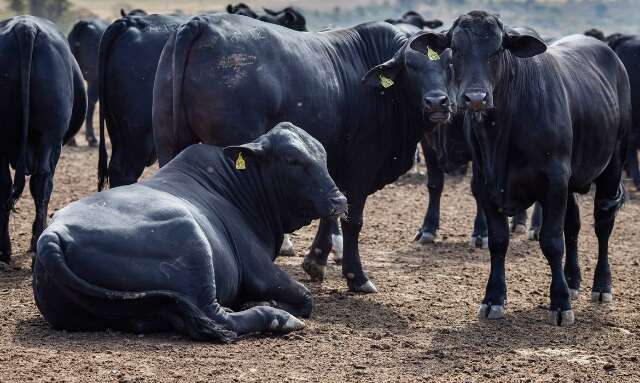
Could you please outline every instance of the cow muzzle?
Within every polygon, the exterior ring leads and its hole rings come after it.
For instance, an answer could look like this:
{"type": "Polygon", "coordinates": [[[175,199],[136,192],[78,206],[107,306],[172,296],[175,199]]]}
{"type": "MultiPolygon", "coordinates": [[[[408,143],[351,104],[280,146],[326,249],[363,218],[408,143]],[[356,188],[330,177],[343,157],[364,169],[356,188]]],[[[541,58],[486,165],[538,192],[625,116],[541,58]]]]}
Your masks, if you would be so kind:
{"type": "Polygon", "coordinates": [[[466,112],[470,114],[476,121],[480,123],[483,122],[485,117],[487,113],[492,107],[490,100],[489,93],[481,90],[474,90],[463,93],[462,98],[462,104],[466,112]]]}
{"type": "Polygon", "coordinates": [[[329,210],[329,215],[332,217],[340,218],[346,215],[348,210],[348,206],[346,197],[342,194],[338,194],[340,195],[329,198],[330,209],[329,210]]]}
{"type": "Polygon", "coordinates": [[[439,124],[448,122],[450,120],[452,112],[451,105],[448,95],[437,95],[435,96],[426,96],[424,99],[424,106],[423,113],[424,117],[432,123],[439,124]]]}

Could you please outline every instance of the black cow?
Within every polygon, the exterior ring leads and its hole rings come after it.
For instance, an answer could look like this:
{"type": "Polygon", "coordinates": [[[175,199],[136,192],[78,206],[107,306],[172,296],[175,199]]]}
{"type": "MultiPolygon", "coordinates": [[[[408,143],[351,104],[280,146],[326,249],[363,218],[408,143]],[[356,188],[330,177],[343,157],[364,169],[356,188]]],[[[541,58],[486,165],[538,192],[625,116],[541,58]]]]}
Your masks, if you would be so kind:
{"type": "Polygon", "coordinates": [[[99,64],[100,72],[100,140],[98,178],[98,190],[102,190],[107,182],[113,187],[135,183],[146,167],[152,165],[156,160],[152,134],[152,122],[151,118],[154,79],[158,60],[169,35],[187,18],[178,16],[158,15],[148,16],[126,16],[116,21],[106,29],[100,47],[99,64]],[[105,123],[111,142],[111,159],[108,158],[105,137],[105,123]]]}
{"type": "MultiPolygon", "coordinates": [[[[187,146],[199,141],[220,145],[235,144],[260,136],[278,120],[289,120],[299,125],[322,143],[327,151],[330,173],[350,201],[349,218],[342,221],[344,244],[343,273],[352,291],[375,292],[375,287],[363,272],[358,250],[358,238],[363,222],[362,214],[367,196],[394,181],[411,167],[417,142],[431,120],[441,117],[431,116],[430,105],[446,96],[447,59],[427,59],[426,50],[416,51],[408,48],[405,34],[390,24],[383,22],[362,24],[353,28],[313,33],[302,33],[235,15],[220,14],[195,17],[180,27],[167,43],[159,63],[154,90],[153,128],[161,167],[187,146]]],[[[323,220],[302,267],[314,278],[323,279],[330,246],[329,220],[323,220]]]]}
{"type": "Polygon", "coordinates": [[[265,14],[259,15],[255,12],[247,5],[242,3],[235,5],[228,4],[227,11],[230,14],[234,14],[246,16],[266,22],[283,26],[298,31],[307,31],[306,26],[306,20],[302,13],[290,6],[279,11],[275,11],[264,7],[265,14]]]}
{"type": "Polygon", "coordinates": [[[33,289],[37,306],[47,321],[56,329],[94,331],[108,328],[140,333],[173,329],[198,340],[231,340],[237,336],[268,331],[282,333],[303,329],[304,323],[294,316],[309,318],[312,310],[312,298],[310,292],[273,263],[284,232],[298,229],[316,218],[342,215],[346,210],[346,199],[338,190],[327,171],[325,151],[320,144],[302,130],[287,123],[283,123],[252,143],[222,149],[207,145],[195,145],[187,149],[150,179],[140,183],[102,192],[73,203],[58,212],[38,242],[38,255],[35,263],[33,289]],[[253,307],[239,312],[226,312],[225,307],[238,308],[253,307]]]}
{"type": "Polygon", "coordinates": [[[32,16],[17,16],[0,22],[0,70],[3,74],[0,107],[0,115],[2,119],[2,138],[0,142],[0,262],[10,262],[11,244],[9,234],[9,215],[25,186],[25,176],[30,175],[29,187],[35,203],[36,215],[32,231],[31,248],[35,249],[37,239],[46,225],[48,206],[53,187],[53,177],[62,145],[72,138],[80,128],[85,117],[87,101],[82,75],[65,38],[50,21],[32,16]],[[10,166],[16,170],[12,181],[10,166]]]}
{"type": "Polygon", "coordinates": [[[632,113],[632,125],[629,137],[629,142],[626,167],[627,173],[633,180],[635,187],[640,191],[640,171],[638,163],[638,151],[640,148],[640,37],[633,35],[629,35],[617,33],[605,37],[603,32],[595,29],[585,32],[585,34],[606,42],[620,58],[627,70],[631,87],[632,113]]]}
{"type": "Polygon", "coordinates": [[[426,38],[415,41],[412,48],[422,50],[429,46],[436,50],[453,49],[453,67],[460,105],[466,109],[464,132],[471,144],[475,175],[472,186],[487,215],[491,261],[491,272],[479,313],[480,318],[503,318],[506,287],[504,263],[509,241],[509,232],[506,215],[512,215],[539,201],[544,212],[539,244],[550,265],[552,277],[548,320],[555,325],[569,325],[575,322],[570,299],[578,296],[581,279],[577,251],[580,216],[573,192],[585,193],[596,183],[594,217],[599,251],[592,292],[592,301],[611,302],[611,275],[608,259],[608,240],[614,225],[616,213],[625,198],[621,175],[625,157],[631,114],[629,81],[624,66],[614,52],[601,42],[584,36],[569,36],[548,46],[533,30],[505,27],[497,16],[481,11],[474,11],[458,18],[446,33],[426,33],[426,38]],[[566,245],[567,254],[563,273],[563,255],[566,245]]]}
{"type": "Polygon", "coordinates": [[[89,146],[96,147],[98,142],[95,136],[93,126],[93,117],[96,104],[98,100],[98,74],[99,50],[100,40],[109,23],[103,20],[94,18],[77,21],[73,26],[67,38],[73,55],[78,63],[82,72],[83,77],[87,84],[88,104],[85,127],[85,136],[89,146]]]}
{"type": "Polygon", "coordinates": [[[413,26],[422,31],[425,28],[433,29],[441,27],[444,23],[442,21],[437,19],[429,20],[425,20],[422,15],[414,11],[408,11],[399,18],[390,18],[385,20],[385,21],[400,27],[405,24],[413,26]]]}

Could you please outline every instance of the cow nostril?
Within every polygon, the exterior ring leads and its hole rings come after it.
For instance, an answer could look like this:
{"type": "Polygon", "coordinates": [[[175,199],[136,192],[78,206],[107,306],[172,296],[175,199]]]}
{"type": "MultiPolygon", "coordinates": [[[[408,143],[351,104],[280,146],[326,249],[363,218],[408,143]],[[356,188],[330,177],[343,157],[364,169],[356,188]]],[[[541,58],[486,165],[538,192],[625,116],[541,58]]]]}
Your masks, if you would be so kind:
{"type": "Polygon", "coordinates": [[[449,105],[449,100],[447,96],[442,96],[440,99],[440,105],[445,107],[449,105]]]}
{"type": "Polygon", "coordinates": [[[463,94],[463,100],[466,107],[474,110],[478,110],[483,109],[486,107],[488,95],[486,92],[471,92],[463,94]]]}

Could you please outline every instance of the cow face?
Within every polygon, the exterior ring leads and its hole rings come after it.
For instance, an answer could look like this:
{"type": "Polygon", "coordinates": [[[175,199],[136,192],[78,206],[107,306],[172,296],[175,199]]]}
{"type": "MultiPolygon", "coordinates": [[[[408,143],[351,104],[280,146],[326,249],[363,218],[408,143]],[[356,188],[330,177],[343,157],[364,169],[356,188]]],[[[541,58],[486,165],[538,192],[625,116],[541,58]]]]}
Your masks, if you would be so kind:
{"type": "Polygon", "coordinates": [[[441,33],[427,33],[426,38],[414,43],[413,48],[420,49],[427,45],[438,51],[450,48],[453,54],[453,66],[455,85],[458,91],[458,103],[460,107],[471,113],[477,121],[482,122],[487,113],[494,108],[493,94],[496,87],[505,76],[510,68],[514,58],[527,58],[535,56],[546,51],[546,44],[534,31],[527,29],[505,27],[496,15],[492,15],[482,11],[473,11],[466,15],[460,16],[449,31],[441,33]]]}
{"type": "Polygon", "coordinates": [[[398,87],[407,95],[410,100],[417,100],[416,106],[422,116],[426,131],[431,131],[435,125],[446,123],[450,121],[454,107],[449,95],[452,77],[451,58],[451,50],[445,50],[439,53],[435,52],[424,44],[417,44],[422,48],[418,49],[411,48],[411,44],[424,38],[425,34],[417,34],[410,39],[390,60],[371,69],[363,78],[363,83],[384,90],[393,87],[398,87]]]}
{"type": "MultiPolygon", "coordinates": [[[[335,217],[345,214],[347,209],[347,201],[345,197],[338,189],[328,172],[326,160],[326,152],[320,143],[303,130],[290,123],[280,123],[276,127],[253,142],[244,145],[225,148],[225,153],[233,158],[237,158],[235,152],[240,150],[247,156],[254,156],[263,168],[267,178],[272,181],[284,200],[286,211],[284,215],[285,228],[287,232],[295,230],[307,224],[313,219],[335,217]]],[[[240,165],[245,166],[244,162],[240,165]]]]}

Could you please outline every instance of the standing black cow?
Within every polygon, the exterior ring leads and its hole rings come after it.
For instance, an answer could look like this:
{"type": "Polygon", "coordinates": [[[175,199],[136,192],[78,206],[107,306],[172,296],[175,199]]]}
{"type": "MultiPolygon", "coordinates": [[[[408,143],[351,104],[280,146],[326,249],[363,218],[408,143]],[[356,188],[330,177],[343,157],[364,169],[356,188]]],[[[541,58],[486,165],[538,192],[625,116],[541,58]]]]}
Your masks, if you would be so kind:
{"type": "Polygon", "coordinates": [[[242,3],[235,5],[228,4],[227,9],[227,13],[246,16],[266,22],[283,26],[298,31],[307,31],[306,26],[306,20],[302,13],[290,6],[279,11],[275,11],[264,7],[265,14],[259,15],[255,12],[247,5],[242,3]]]}
{"type": "Polygon", "coordinates": [[[506,295],[506,285],[504,263],[509,241],[509,232],[506,215],[512,215],[539,201],[544,212],[539,244],[550,265],[552,277],[548,320],[555,325],[569,325],[575,322],[570,299],[577,296],[581,280],[577,251],[577,242],[580,223],[579,211],[573,192],[586,193],[594,182],[596,186],[594,209],[595,227],[599,248],[591,300],[604,303],[612,301],[611,276],[608,259],[608,242],[618,209],[625,198],[621,179],[631,118],[629,81],[622,62],[605,44],[583,36],[571,36],[558,41],[549,47],[532,30],[508,28],[495,16],[482,11],[474,11],[458,18],[446,33],[427,33],[427,38],[414,41],[413,48],[421,50],[429,46],[437,50],[452,48],[455,80],[459,93],[459,103],[466,109],[465,132],[471,145],[476,177],[473,181],[474,189],[487,215],[491,261],[491,272],[479,313],[480,318],[503,318],[506,295]],[[567,251],[564,273],[562,263],[565,246],[567,251]]]}
{"type": "Polygon", "coordinates": [[[228,341],[240,335],[269,331],[283,333],[302,329],[305,325],[294,316],[309,317],[312,310],[312,298],[310,292],[273,263],[284,232],[298,229],[316,218],[342,215],[346,210],[346,200],[328,174],[325,153],[321,145],[302,130],[283,122],[267,134],[248,144],[223,149],[206,145],[192,145],[151,178],[140,183],[102,192],[73,203],[58,212],[38,242],[38,255],[35,262],[33,290],[36,304],[47,321],[56,329],[95,331],[110,328],[141,333],[174,329],[195,339],[228,341]],[[237,312],[228,312],[223,307],[241,309],[245,306],[258,306],[237,312]]]}
{"type": "MultiPolygon", "coordinates": [[[[298,124],[322,143],[327,151],[330,173],[350,201],[349,216],[342,223],[344,242],[343,274],[351,291],[375,292],[376,288],[363,272],[358,249],[358,238],[363,222],[363,210],[367,196],[394,181],[412,166],[416,145],[431,117],[430,106],[446,97],[447,59],[426,57],[426,50],[416,51],[408,48],[405,34],[390,24],[383,22],[362,24],[353,28],[313,33],[301,33],[241,16],[220,14],[195,17],[181,27],[167,43],[159,63],[154,90],[154,137],[160,165],[165,164],[187,146],[198,141],[220,145],[235,144],[255,138],[273,126],[274,121],[289,120],[298,124]]],[[[302,267],[314,278],[323,279],[331,244],[328,220],[323,220],[302,267]]]]}
{"type": "Polygon", "coordinates": [[[101,19],[93,18],[78,21],[74,24],[68,36],[68,40],[71,51],[81,69],[83,77],[87,84],[88,104],[85,127],[85,136],[89,146],[96,147],[98,142],[95,136],[93,126],[93,116],[99,93],[98,81],[99,48],[101,38],[109,23],[101,19]]]}
{"type": "Polygon", "coordinates": [[[638,163],[638,151],[640,148],[640,37],[633,35],[629,35],[617,33],[605,37],[603,32],[595,29],[585,32],[585,34],[606,42],[620,58],[627,70],[631,87],[632,117],[632,125],[629,137],[629,142],[626,167],[627,172],[632,179],[636,188],[640,191],[640,171],[638,163]]]}
{"type": "Polygon", "coordinates": [[[85,117],[87,100],[81,73],[65,38],[50,21],[32,16],[17,16],[0,22],[0,69],[3,74],[0,106],[2,125],[0,145],[0,262],[9,262],[11,251],[9,232],[9,219],[10,213],[24,189],[26,175],[31,175],[29,185],[37,209],[32,231],[31,248],[35,249],[36,242],[46,224],[49,199],[53,188],[53,177],[62,145],[74,136],[80,128],[85,117]],[[10,166],[16,171],[12,182],[10,166]]]}

